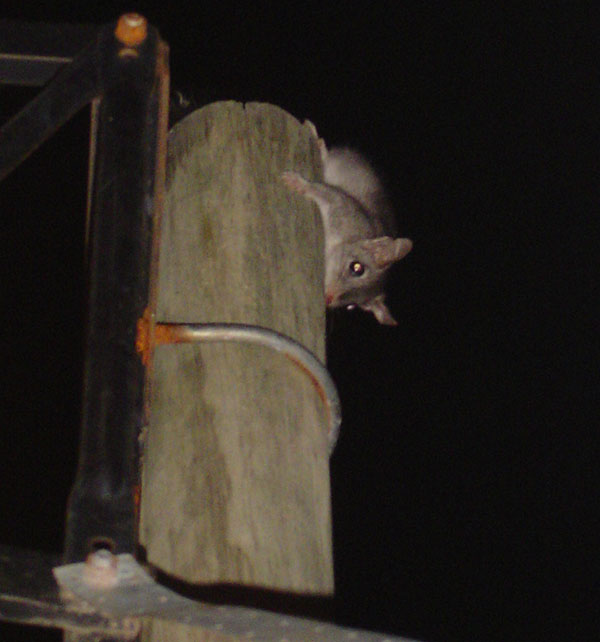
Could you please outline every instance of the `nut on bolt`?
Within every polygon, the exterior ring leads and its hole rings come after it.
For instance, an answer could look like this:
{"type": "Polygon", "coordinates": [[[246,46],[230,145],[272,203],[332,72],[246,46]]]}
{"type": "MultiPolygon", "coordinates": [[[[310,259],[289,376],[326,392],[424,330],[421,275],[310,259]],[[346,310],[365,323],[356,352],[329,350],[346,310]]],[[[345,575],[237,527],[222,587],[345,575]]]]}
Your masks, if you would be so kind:
{"type": "Polygon", "coordinates": [[[118,558],[107,549],[99,549],[88,555],[83,570],[82,579],[87,586],[98,589],[108,589],[118,585],[118,558]]]}
{"type": "Polygon", "coordinates": [[[140,44],[146,39],[148,31],[146,18],[139,14],[135,13],[128,13],[121,16],[118,21],[115,32],[116,38],[123,44],[128,47],[134,47],[140,44]]]}

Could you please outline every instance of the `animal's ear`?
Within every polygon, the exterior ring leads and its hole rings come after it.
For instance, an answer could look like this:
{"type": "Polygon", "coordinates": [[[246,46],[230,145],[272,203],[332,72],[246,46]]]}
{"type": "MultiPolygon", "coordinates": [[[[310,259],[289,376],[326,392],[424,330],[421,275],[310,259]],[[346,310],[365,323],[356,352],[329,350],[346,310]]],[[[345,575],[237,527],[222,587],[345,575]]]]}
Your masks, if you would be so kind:
{"type": "Polygon", "coordinates": [[[399,238],[397,239],[387,236],[377,238],[364,241],[364,246],[371,254],[376,264],[380,269],[384,269],[388,267],[393,263],[402,259],[411,251],[413,244],[411,240],[406,238],[399,238]]]}
{"type": "Polygon", "coordinates": [[[398,324],[391,314],[384,301],[385,295],[381,294],[366,302],[359,305],[363,310],[372,312],[380,324],[394,326],[398,324]]]}

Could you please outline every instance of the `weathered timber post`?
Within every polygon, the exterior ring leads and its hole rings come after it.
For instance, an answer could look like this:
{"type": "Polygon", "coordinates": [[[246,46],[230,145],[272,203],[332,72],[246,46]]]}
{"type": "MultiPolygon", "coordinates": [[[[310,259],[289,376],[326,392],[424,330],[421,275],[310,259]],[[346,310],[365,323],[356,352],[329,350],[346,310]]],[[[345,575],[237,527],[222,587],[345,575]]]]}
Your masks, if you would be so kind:
{"type": "MultiPolygon", "coordinates": [[[[207,344],[157,346],[154,355],[150,426],[144,443],[140,537],[150,563],[177,578],[190,583],[238,585],[305,595],[330,595],[333,589],[327,432],[328,424],[323,402],[308,376],[279,354],[259,345],[207,344]]],[[[185,118],[170,132],[167,171],[167,194],[162,228],[156,321],[188,323],[230,322],[264,326],[292,337],[324,361],[323,240],[318,211],[305,200],[290,193],[279,179],[282,171],[293,168],[308,177],[318,177],[320,160],[312,128],[270,104],[223,102],[206,106],[185,118]]],[[[209,639],[202,632],[154,621],[145,631],[144,640],[209,639]]]]}

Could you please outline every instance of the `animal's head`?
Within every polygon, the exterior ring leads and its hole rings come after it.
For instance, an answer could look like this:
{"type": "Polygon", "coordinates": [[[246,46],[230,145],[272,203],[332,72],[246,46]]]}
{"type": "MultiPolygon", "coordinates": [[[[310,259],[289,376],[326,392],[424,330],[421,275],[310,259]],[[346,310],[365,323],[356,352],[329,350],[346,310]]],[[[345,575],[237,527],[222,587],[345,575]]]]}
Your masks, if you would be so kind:
{"type": "Polygon", "coordinates": [[[325,290],[326,302],[329,307],[353,307],[358,306],[365,310],[372,312],[381,324],[397,325],[385,303],[383,289],[385,273],[391,265],[405,257],[412,248],[412,240],[404,238],[395,239],[387,235],[380,238],[361,240],[350,243],[341,243],[331,248],[331,255],[328,259],[325,280],[325,290]]]}

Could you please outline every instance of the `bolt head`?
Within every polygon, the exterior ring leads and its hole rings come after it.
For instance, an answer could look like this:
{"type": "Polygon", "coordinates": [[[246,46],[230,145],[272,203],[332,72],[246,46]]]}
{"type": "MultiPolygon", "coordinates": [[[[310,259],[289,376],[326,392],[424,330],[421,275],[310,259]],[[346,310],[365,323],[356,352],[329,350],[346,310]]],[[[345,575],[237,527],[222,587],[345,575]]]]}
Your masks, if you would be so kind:
{"type": "Polygon", "coordinates": [[[103,589],[112,588],[118,584],[118,558],[106,549],[100,549],[88,555],[83,571],[83,582],[92,588],[103,589]]]}
{"type": "Polygon", "coordinates": [[[128,13],[123,15],[119,18],[115,32],[116,38],[124,45],[128,47],[134,47],[139,45],[146,39],[148,31],[148,26],[146,18],[136,13],[128,13]]]}

